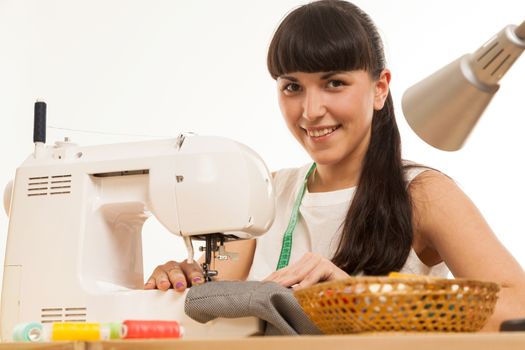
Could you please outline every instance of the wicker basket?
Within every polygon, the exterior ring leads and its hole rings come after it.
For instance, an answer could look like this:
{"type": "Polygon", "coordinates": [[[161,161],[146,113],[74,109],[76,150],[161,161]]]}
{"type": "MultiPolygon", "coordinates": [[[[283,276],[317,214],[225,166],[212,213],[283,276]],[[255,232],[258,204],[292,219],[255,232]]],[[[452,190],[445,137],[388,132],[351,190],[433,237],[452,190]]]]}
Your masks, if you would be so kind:
{"type": "Polygon", "coordinates": [[[362,332],[387,331],[424,332],[467,332],[480,330],[493,312],[496,303],[499,286],[495,283],[463,279],[411,278],[365,277],[352,277],[347,279],[322,283],[294,292],[295,296],[310,319],[326,334],[342,334],[362,332]]]}

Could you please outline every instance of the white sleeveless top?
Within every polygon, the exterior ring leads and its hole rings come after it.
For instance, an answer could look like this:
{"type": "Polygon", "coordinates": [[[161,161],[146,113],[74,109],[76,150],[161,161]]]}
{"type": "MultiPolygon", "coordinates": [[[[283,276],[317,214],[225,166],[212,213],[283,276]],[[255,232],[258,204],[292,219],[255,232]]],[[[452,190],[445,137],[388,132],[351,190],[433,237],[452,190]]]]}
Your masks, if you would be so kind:
{"type": "MultiPolygon", "coordinates": [[[[341,236],[343,224],[355,191],[355,187],[329,192],[311,193],[306,189],[299,211],[300,215],[293,236],[292,249],[289,264],[296,262],[307,252],[315,252],[331,260],[335,253],[341,236]]],[[[289,169],[283,169],[277,172],[274,177],[274,189],[276,197],[276,216],[274,222],[268,232],[262,236],[257,238],[254,258],[247,280],[262,280],[270,274],[275,271],[280,255],[283,236],[288,224],[297,194],[311,165],[307,163],[304,167],[289,169]]],[[[431,267],[424,264],[412,248],[406,262],[399,272],[405,273],[446,277],[448,273],[448,268],[443,262],[431,267]]],[[[419,167],[409,169],[404,173],[409,183],[418,175],[428,169],[419,167]]]]}

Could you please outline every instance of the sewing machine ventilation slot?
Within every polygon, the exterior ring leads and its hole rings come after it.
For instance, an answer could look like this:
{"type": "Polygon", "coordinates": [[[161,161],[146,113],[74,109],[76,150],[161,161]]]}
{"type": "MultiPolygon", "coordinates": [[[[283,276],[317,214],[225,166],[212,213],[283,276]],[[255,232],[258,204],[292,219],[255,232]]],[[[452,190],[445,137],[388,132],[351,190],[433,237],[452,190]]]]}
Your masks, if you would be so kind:
{"type": "Polygon", "coordinates": [[[58,307],[54,308],[41,308],[41,323],[66,322],[86,322],[87,312],[87,308],[83,307],[67,307],[65,308],[58,307]]]}
{"type": "Polygon", "coordinates": [[[71,193],[71,174],[66,174],[64,175],[58,175],[35,177],[30,177],[28,183],[28,196],[43,196],[48,195],[67,194],[71,193]]]}

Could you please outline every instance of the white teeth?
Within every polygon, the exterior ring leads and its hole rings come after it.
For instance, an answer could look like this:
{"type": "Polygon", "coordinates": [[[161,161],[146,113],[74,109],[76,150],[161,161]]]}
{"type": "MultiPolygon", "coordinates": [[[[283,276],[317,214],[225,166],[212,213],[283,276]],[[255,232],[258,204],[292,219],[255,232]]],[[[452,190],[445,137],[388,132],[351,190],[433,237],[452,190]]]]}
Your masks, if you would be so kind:
{"type": "Polygon", "coordinates": [[[337,129],[337,127],[333,127],[331,128],[327,128],[320,130],[307,131],[308,136],[313,137],[317,137],[324,136],[331,133],[337,129]]]}

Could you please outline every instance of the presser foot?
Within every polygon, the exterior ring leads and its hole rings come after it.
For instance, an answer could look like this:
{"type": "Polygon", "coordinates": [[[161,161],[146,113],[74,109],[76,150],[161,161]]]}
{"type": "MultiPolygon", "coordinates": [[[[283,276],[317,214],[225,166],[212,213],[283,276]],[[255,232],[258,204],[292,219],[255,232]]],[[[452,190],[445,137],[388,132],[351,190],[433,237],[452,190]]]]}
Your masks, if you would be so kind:
{"type": "Polygon", "coordinates": [[[205,282],[209,282],[213,280],[218,274],[218,270],[211,270],[210,266],[213,256],[214,258],[215,253],[218,249],[219,244],[224,241],[220,234],[210,234],[205,237],[205,245],[204,249],[205,255],[205,260],[202,266],[205,282]]]}
{"type": "Polygon", "coordinates": [[[203,263],[202,266],[204,278],[205,282],[209,282],[213,280],[213,278],[217,276],[218,275],[218,271],[209,269],[209,264],[205,263],[203,263]]]}
{"type": "Polygon", "coordinates": [[[205,241],[205,247],[200,247],[200,250],[205,252],[205,260],[201,266],[203,271],[205,281],[207,282],[212,281],[218,274],[218,270],[210,270],[211,263],[213,258],[217,258],[219,260],[224,260],[228,259],[237,260],[238,254],[225,251],[224,243],[226,239],[231,238],[220,233],[210,234],[203,237],[205,241]]]}

